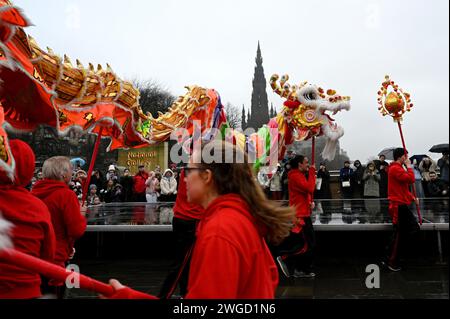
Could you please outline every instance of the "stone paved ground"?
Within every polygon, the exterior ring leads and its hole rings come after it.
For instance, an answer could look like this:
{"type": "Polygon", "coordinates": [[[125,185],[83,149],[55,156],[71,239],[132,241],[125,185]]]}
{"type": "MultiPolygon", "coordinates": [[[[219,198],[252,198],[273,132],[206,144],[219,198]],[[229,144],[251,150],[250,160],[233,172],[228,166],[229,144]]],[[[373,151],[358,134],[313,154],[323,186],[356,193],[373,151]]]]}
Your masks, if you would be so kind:
{"type": "MultiPolygon", "coordinates": [[[[381,269],[380,289],[368,289],[365,285],[366,276],[365,267],[373,261],[369,259],[343,257],[345,258],[320,258],[316,263],[317,278],[313,279],[290,279],[280,278],[280,283],[276,293],[277,298],[330,299],[343,298],[347,299],[362,298],[394,298],[398,299],[449,298],[448,260],[443,264],[436,263],[434,259],[413,259],[407,261],[408,266],[403,272],[393,273],[381,269]]],[[[110,278],[115,278],[135,289],[152,294],[157,294],[166,272],[167,266],[171,264],[169,259],[135,259],[131,260],[115,259],[99,259],[95,260],[84,260],[79,264],[83,273],[105,282],[110,278]]],[[[68,296],[70,298],[95,298],[95,295],[85,291],[77,290],[70,290],[68,296]]]]}

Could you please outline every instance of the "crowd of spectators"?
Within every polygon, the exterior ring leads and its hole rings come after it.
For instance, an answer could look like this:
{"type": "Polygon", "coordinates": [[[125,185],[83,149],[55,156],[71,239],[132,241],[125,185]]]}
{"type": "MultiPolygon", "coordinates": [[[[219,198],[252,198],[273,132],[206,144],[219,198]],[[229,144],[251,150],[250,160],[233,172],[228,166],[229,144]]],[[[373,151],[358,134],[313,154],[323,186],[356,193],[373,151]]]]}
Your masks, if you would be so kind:
{"type": "MultiPolygon", "coordinates": [[[[138,171],[133,175],[128,168],[121,170],[111,163],[105,173],[98,169],[93,171],[88,189],[87,200],[88,205],[116,202],[145,202],[149,203],[166,202],[175,202],[179,180],[180,169],[174,164],[163,171],[158,165],[149,171],[142,165],[138,167],[138,171]]],[[[317,182],[315,194],[315,199],[324,199],[341,198],[346,200],[368,198],[387,198],[389,164],[384,155],[380,155],[377,160],[370,160],[364,165],[360,160],[350,161],[345,161],[341,170],[330,172],[325,163],[320,163],[317,173],[317,182]],[[338,180],[339,186],[334,193],[331,186],[333,175],[338,180]]],[[[435,197],[448,197],[449,183],[449,156],[446,151],[437,162],[427,156],[419,160],[412,159],[416,180],[415,187],[418,198],[435,197]]],[[[258,181],[268,197],[273,200],[288,200],[288,173],[291,168],[290,161],[296,154],[292,151],[288,151],[284,159],[271,172],[268,167],[261,167],[257,176],[258,181]]],[[[83,188],[87,178],[87,172],[78,166],[74,167],[72,179],[69,185],[81,201],[83,188]]],[[[42,172],[37,170],[31,185],[42,179],[42,172]]]]}
{"type": "MultiPolygon", "coordinates": [[[[315,194],[315,199],[325,199],[340,198],[344,199],[381,198],[386,199],[388,188],[388,176],[389,164],[384,155],[380,155],[377,160],[370,160],[364,166],[360,160],[350,161],[345,161],[342,168],[338,172],[333,172],[339,182],[339,186],[334,194],[332,194],[331,179],[332,176],[327,168],[326,163],[321,163],[317,171],[317,182],[315,194]]],[[[428,156],[423,157],[420,161],[412,160],[416,177],[416,181],[415,185],[418,198],[443,197],[448,196],[449,182],[449,156],[447,152],[442,154],[442,157],[436,162],[428,156]]],[[[276,170],[270,171],[268,167],[263,167],[259,172],[257,177],[260,184],[269,198],[275,200],[288,200],[287,179],[287,174],[290,169],[290,160],[296,155],[290,150],[285,158],[278,166],[276,170]]]]}

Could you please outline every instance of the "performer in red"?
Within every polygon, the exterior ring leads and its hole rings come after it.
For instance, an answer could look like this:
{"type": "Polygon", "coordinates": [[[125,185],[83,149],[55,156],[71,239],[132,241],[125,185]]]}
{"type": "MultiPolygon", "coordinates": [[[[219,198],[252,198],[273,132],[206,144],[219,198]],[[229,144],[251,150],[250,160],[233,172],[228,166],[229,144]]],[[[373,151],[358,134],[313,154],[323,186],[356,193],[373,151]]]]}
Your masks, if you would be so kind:
{"type": "Polygon", "coordinates": [[[139,165],[137,174],[133,177],[133,186],[134,200],[137,202],[146,202],[146,184],[145,184],[147,180],[149,175],[145,169],[145,165],[139,165]]]}
{"type": "MultiPolygon", "coordinates": [[[[20,252],[49,261],[53,261],[55,250],[55,236],[50,214],[46,205],[41,200],[30,194],[26,187],[30,182],[33,176],[35,167],[35,157],[33,152],[27,144],[19,140],[10,140],[9,145],[15,160],[15,175],[13,179],[0,169],[0,212],[6,220],[13,224],[12,235],[14,248],[20,252]]],[[[40,286],[41,280],[39,274],[0,261],[0,299],[24,299],[39,298],[41,294],[40,286]]]]}
{"type": "Polygon", "coordinates": [[[417,221],[415,217],[408,207],[414,201],[418,201],[413,195],[410,190],[411,185],[415,183],[415,178],[411,163],[404,148],[398,148],[393,151],[394,158],[394,162],[390,164],[388,172],[388,188],[389,210],[392,219],[393,227],[393,233],[392,240],[388,248],[388,254],[385,261],[381,262],[390,270],[395,272],[400,271],[399,260],[400,253],[409,237],[417,233],[420,229],[417,221]]]}
{"type": "MultiPolygon", "coordinates": [[[[33,187],[32,194],[41,199],[47,206],[50,212],[57,242],[54,263],[60,266],[65,267],[74,254],[74,242],[84,234],[86,227],[86,218],[80,214],[80,205],[76,195],[68,186],[72,176],[72,165],[68,157],[60,156],[56,156],[48,159],[44,162],[42,170],[44,179],[36,183],[33,187]]],[[[42,294],[55,294],[58,299],[63,299],[65,288],[65,283],[51,280],[43,279],[42,294]]]]}
{"type": "Polygon", "coordinates": [[[288,175],[288,186],[290,202],[290,206],[295,207],[296,213],[296,221],[290,235],[279,247],[277,261],[283,273],[287,277],[292,276],[298,278],[314,278],[316,274],[312,272],[313,254],[315,243],[315,237],[314,230],[311,219],[311,212],[314,207],[313,196],[315,188],[316,176],[316,172],[314,164],[310,166],[308,158],[301,155],[296,155],[290,162],[292,168],[288,175]]]}
{"type": "MultiPolygon", "coordinates": [[[[191,162],[186,169],[187,196],[190,202],[200,205],[206,209],[197,229],[197,237],[193,252],[186,298],[201,299],[206,298],[229,299],[270,299],[275,297],[275,289],[278,283],[278,271],[265,241],[278,242],[288,235],[295,212],[290,208],[282,208],[267,199],[257,183],[246,156],[234,146],[226,142],[214,141],[214,149],[221,148],[221,163],[214,161],[208,165],[203,159],[197,163],[191,162]],[[224,163],[232,153],[234,159],[245,159],[245,163],[224,163]]],[[[117,291],[114,298],[141,298],[145,296],[121,285],[115,280],[110,282],[117,291]]]]}
{"type": "Polygon", "coordinates": [[[180,175],[176,201],[174,207],[174,216],[172,222],[173,232],[176,241],[174,266],[172,266],[169,274],[165,280],[159,294],[159,298],[167,298],[173,293],[176,288],[178,281],[180,288],[180,296],[184,297],[187,292],[190,258],[189,252],[195,240],[196,227],[199,220],[204,213],[204,208],[197,204],[192,204],[188,202],[185,177],[185,170],[183,169],[180,175]]]}

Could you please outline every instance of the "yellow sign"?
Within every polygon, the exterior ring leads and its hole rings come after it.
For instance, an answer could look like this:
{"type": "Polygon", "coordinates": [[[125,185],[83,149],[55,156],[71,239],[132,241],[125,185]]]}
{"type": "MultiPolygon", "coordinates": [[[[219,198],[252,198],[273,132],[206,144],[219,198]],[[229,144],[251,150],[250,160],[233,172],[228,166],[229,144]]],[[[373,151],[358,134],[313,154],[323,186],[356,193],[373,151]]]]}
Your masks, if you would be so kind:
{"type": "Polygon", "coordinates": [[[144,165],[146,170],[149,171],[154,170],[157,165],[163,170],[168,167],[168,143],[166,142],[156,145],[143,148],[126,150],[119,150],[118,159],[118,165],[129,168],[131,173],[134,174],[138,171],[138,166],[144,165]]]}

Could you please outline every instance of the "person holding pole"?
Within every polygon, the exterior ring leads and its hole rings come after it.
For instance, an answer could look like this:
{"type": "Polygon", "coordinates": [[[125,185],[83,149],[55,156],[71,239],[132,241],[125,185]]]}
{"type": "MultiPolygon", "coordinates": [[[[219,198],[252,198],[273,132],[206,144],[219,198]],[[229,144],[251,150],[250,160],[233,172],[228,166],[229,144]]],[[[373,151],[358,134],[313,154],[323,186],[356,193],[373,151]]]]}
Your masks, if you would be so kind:
{"type": "Polygon", "coordinates": [[[404,248],[409,236],[418,232],[420,228],[415,217],[408,207],[414,200],[418,206],[418,199],[411,193],[410,188],[415,182],[415,177],[410,160],[408,159],[407,152],[404,148],[398,148],[394,150],[394,162],[390,165],[388,173],[388,188],[389,210],[392,219],[393,229],[393,234],[392,239],[387,249],[387,254],[386,259],[381,263],[394,272],[400,271],[399,259],[402,249],[404,248]]]}

